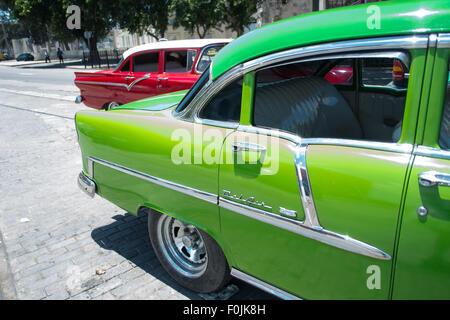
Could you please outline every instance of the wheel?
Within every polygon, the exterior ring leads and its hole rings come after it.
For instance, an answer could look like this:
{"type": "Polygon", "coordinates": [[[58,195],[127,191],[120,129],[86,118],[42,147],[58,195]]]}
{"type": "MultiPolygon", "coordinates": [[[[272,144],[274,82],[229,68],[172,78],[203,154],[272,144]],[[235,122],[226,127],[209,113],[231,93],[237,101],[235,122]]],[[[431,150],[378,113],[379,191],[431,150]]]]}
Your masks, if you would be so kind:
{"type": "Polygon", "coordinates": [[[156,255],[164,268],[175,281],[187,288],[200,293],[207,293],[217,291],[227,284],[230,279],[230,271],[225,256],[216,241],[206,233],[189,224],[157,212],[151,211],[148,217],[148,228],[150,239],[156,255]]]}
{"type": "Polygon", "coordinates": [[[112,109],[120,106],[121,105],[117,102],[111,102],[107,104],[106,105],[105,109],[107,110],[111,110],[112,109]]]}

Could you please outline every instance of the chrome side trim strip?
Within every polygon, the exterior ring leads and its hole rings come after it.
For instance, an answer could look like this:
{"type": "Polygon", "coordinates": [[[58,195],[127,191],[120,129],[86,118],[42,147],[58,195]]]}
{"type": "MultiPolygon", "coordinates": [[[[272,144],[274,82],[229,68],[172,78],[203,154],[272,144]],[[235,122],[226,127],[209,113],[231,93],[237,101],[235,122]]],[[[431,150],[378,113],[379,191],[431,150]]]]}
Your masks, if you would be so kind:
{"type": "Polygon", "coordinates": [[[179,184],[163,179],[144,173],[135,170],[116,164],[103,160],[94,157],[88,156],[88,159],[93,162],[113,169],[133,176],[141,179],[161,186],[196,198],[213,204],[218,204],[218,197],[217,195],[179,184]]]}
{"type": "Polygon", "coordinates": [[[413,150],[414,155],[430,157],[443,159],[450,160],[450,151],[429,147],[423,146],[418,146],[413,150]]]}
{"type": "Polygon", "coordinates": [[[232,276],[258,288],[264,291],[274,295],[284,300],[303,300],[298,297],[280,289],[247,274],[232,267],[231,274],[232,276]]]}
{"type": "Polygon", "coordinates": [[[320,225],[318,219],[313,197],[310,183],[309,176],[306,163],[306,153],[308,146],[307,144],[301,144],[297,149],[295,153],[295,161],[296,169],[300,192],[302,202],[305,215],[305,221],[304,223],[306,227],[313,228],[319,230],[323,229],[320,225]]]}
{"type": "Polygon", "coordinates": [[[281,138],[296,144],[321,145],[331,145],[369,149],[403,153],[411,153],[413,148],[412,144],[406,144],[390,143],[370,141],[327,138],[302,138],[291,133],[278,130],[256,127],[245,125],[239,125],[236,130],[250,133],[261,134],[269,136],[281,138]]]}
{"type": "Polygon", "coordinates": [[[196,119],[195,123],[200,124],[206,125],[213,126],[230,129],[236,129],[239,125],[239,123],[235,122],[230,122],[220,121],[205,119],[196,118],[196,119]]]}
{"type": "Polygon", "coordinates": [[[450,48],[450,34],[448,33],[440,33],[442,34],[438,34],[437,47],[438,48],[450,48]]]}
{"type": "Polygon", "coordinates": [[[239,125],[237,129],[237,131],[247,132],[250,133],[267,135],[268,136],[281,138],[292,142],[296,144],[297,144],[301,143],[302,139],[302,138],[298,136],[288,132],[278,130],[259,127],[257,127],[246,125],[239,125]]]}
{"type": "Polygon", "coordinates": [[[127,91],[130,91],[135,84],[137,84],[137,83],[150,78],[150,74],[145,74],[144,76],[135,80],[131,83],[129,85],[121,83],[110,83],[106,82],[86,81],[79,81],[81,80],[75,81],[75,83],[82,84],[101,85],[110,86],[123,87],[127,89],[127,91]]]}
{"type": "Polygon", "coordinates": [[[127,91],[130,91],[134,85],[144,80],[149,79],[151,75],[149,74],[150,73],[146,74],[142,77],[135,80],[128,85],[125,85],[125,86],[127,89],[127,91]]]}
{"type": "Polygon", "coordinates": [[[385,151],[403,153],[411,153],[414,147],[410,144],[405,144],[391,143],[370,141],[354,140],[337,139],[327,138],[309,138],[307,139],[302,139],[301,142],[302,144],[315,145],[331,145],[369,149],[385,151]]]}
{"type": "Polygon", "coordinates": [[[148,102],[156,100],[165,99],[169,97],[180,97],[180,96],[184,97],[186,95],[184,94],[174,94],[169,96],[167,95],[159,96],[155,96],[147,98],[140,100],[142,102],[148,102]]]}
{"type": "Polygon", "coordinates": [[[219,205],[220,207],[248,217],[274,226],[285,230],[340,249],[377,259],[384,260],[390,260],[391,256],[377,248],[350,237],[332,232],[322,228],[323,227],[310,227],[300,221],[291,219],[265,211],[219,197],[219,205]]]}
{"type": "MultiPolygon", "coordinates": [[[[144,173],[116,164],[94,157],[88,155],[88,160],[93,164],[88,166],[92,169],[93,174],[94,163],[102,165],[164,187],[193,197],[216,205],[243,215],[275,226],[280,228],[312,239],[335,247],[374,258],[384,260],[392,259],[389,255],[374,247],[360,241],[324,229],[312,218],[313,223],[305,224],[300,221],[294,220],[262,210],[228,200],[217,195],[179,184],[144,173]]],[[[93,175],[89,178],[93,179],[93,175]]]]}
{"type": "Polygon", "coordinates": [[[438,35],[436,34],[430,34],[429,37],[429,48],[435,48],[437,47],[438,35]]]}
{"type": "Polygon", "coordinates": [[[127,88],[127,85],[120,83],[111,83],[105,82],[87,81],[82,81],[78,80],[74,83],[85,84],[99,85],[114,86],[118,86],[127,88]]]}
{"type": "Polygon", "coordinates": [[[94,177],[94,161],[90,158],[88,157],[87,159],[88,163],[88,172],[89,178],[93,179],[94,177]]]}

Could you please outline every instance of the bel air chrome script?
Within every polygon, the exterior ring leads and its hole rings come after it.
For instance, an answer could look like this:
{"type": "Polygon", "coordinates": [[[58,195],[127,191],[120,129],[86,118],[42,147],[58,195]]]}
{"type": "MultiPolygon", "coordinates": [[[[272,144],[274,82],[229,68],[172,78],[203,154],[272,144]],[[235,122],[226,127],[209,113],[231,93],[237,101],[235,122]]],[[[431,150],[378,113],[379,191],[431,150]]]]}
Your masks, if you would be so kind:
{"type": "Polygon", "coordinates": [[[261,207],[267,209],[271,210],[273,208],[262,202],[256,201],[254,197],[244,198],[244,197],[241,193],[239,196],[235,195],[233,195],[231,191],[223,190],[223,197],[228,199],[237,201],[248,205],[261,207]]]}

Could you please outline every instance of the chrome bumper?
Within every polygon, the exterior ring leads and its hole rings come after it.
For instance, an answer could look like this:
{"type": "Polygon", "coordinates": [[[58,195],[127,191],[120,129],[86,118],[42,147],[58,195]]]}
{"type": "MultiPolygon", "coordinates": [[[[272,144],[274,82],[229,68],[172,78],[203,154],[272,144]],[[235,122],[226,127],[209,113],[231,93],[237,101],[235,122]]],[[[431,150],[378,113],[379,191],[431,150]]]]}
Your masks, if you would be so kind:
{"type": "Polygon", "coordinates": [[[75,99],[75,103],[79,104],[82,103],[83,99],[83,97],[81,96],[77,96],[75,99]]]}
{"type": "Polygon", "coordinates": [[[78,185],[83,192],[84,192],[92,198],[95,196],[96,190],[96,185],[94,181],[93,181],[82,172],[81,172],[78,177],[78,185]]]}

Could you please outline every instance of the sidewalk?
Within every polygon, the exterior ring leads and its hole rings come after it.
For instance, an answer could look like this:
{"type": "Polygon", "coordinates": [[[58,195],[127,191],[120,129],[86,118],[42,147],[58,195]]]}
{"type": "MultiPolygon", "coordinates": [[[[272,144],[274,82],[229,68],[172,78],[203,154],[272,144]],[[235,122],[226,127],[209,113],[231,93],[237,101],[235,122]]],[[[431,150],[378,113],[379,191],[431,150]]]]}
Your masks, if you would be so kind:
{"type": "MultiPolygon", "coordinates": [[[[101,69],[97,68],[92,68],[89,66],[85,67],[81,59],[77,59],[73,60],[65,60],[65,64],[60,64],[58,60],[58,62],[45,63],[45,61],[30,61],[24,62],[10,61],[6,61],[0,62],[0,66],[12,67],[16,67],[25,69],[32,69],[30,68],[39,69],[46,69],[65,68],[90,71],[94,72],[109,69],[106,67],[101,69]]],[[[114,67],[111,64],[110,69],[114,67]]]]}
{"type": "MultiPolygon", "coordinates": [[[[7,66],[16,67],[27,66],[44,64],[45,65],[52,66],[56,66],[60,65],[58,60],[52,60],[56,62],[47,63],[47,65],[44,60],[26,61],[6,60],[7,61],[2,61],[0,62],[0,66],[7,66]]],[[[81,63],[82,59],[71,59],[65,61],[65,64],[80,63],[81,63]]]]}
{"type": "Polygon", "coordinates": [[[25,69],[72,69],[80,71],[97,72],[95,71],[107,70],[107,68],[101,68],[103,69],[95,68],[91,68],[89,65],[86,69],[84,65],[79,63],[81,62],[78,61],[74,62],[66,62],[63,64],[56,63],[38,64],[33,65],[21,66],[18,68],[25,69]]]}

